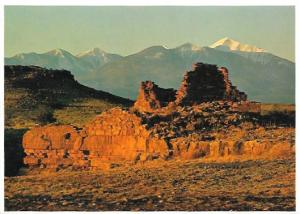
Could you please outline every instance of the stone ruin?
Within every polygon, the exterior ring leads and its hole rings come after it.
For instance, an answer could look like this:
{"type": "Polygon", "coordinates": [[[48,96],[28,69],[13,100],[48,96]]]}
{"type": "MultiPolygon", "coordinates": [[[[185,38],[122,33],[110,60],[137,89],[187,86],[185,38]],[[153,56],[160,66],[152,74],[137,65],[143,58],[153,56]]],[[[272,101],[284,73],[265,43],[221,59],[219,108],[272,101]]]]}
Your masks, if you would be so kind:
{"type": "Polygon", "coordinates": [[[113,161],[114,163],[140,159],[147,159],[150,154],[153,156],[157,155],[161,155],[167,151],[167,145],[162,141],[158,139],[149,137],[149,133],[141,123],[141,118],[119,108],[115,108],[98,116],[94,120],[87,124],[84,128],[80,130],[68,125],[56,126],[35,127],[26,133],[23,138],[23,145],[25,154],[24,163],[30,165],[37,165],[52,168],[67,166],[81,167],[86,168],[105,168],[107,164],[113,161]]]}
{"type": "Polygon", "coordinates": [[[23,160],[25,164],[33,167],[50,168],[62,168],[67,167],[93,169],[105,169],[125,163],[140,162],[158,159],[168,160],[177,158],[182,159],[201,158],[207,160],[234,160],[285,157],[294,155],[295,149],[291,136],[293,132],[288,130],[268,131],[258,125],[256,119],[248,113],[260,113],[260,104],[247,101],[245,93],[238,91],[231,83],[228,78],[228,72],[226,68],[217,69],[215,65],[196,63],[193,71],[187,72],[178,91],[171,89],[161,89],[151,81],[142,82],[138,97],[133,107],[129,109],[113,108],[99,115],[93,120],[80,129],[69,125],[49,125],[42,127],[35,127],[26,132],[23,138],[23,145],[26,156],[23,160]],[[283,140],[279,144],[275,142],[280,136],[283,140]]]}
{"type": "Polygon", "coordinates": [[[146,82],[142,82],[139,90],[139,94],[135,103],[134,106],[137,109],[144,112],[149,112],[155,109],[159,109],[163,107],[166,107],[170,102],[175,101],[176,90],[172,89],[164,89],[157,86],[157,85],[150,81],[144,81],[146,82]]]}
{"type": "Polygon", "coordinates": [[[150,81],[142,82],[137,100],[134,106],[137,110],[144,112],[152,112],[163,107],[170,105],[193,105],[211,101],[222,100],[238,102],[247,100],[247,96],[244,92],[240,92],[236,87],[232,85],[228,75],[228,70],[224,67],[219,68],[215,65],[200,63],[193,64],[193,71],[187,71],[179,88],[178,91],[171,89],[167,89],[159,88],[157,85],[150,81]]]}
{"type": "Polygon", "coordinates": [[[201,63],[198,63],[193,65],[194,70],[190,71],[185,74],[181,85],[176,95],[176,104],[190,105],[197,104],[204,102],[207,102],[215,100],[219,100],[236,101],[234,102],[242,101],[246,101],[247,97],[245,93],[240,91],[234,86],[232,86],[231,82],[228,76],[228,70],[222,66],[219,70],[216,65],[205,64],[201,63]]]}

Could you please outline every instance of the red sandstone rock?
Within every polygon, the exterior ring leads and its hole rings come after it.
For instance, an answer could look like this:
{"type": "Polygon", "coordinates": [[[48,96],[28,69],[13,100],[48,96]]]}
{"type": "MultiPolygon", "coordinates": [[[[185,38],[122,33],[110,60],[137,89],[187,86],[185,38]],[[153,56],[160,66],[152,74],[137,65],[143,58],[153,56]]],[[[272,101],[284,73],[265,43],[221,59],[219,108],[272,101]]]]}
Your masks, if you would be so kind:
{"type": "Polygon", "coordinates": [[[74,144],[78,139],[79,136],[77,131],[71,126],[65,125],[61,125],[63,126],[51,126],[39,127],[35,127],[30,130],[30,132],[26,132],[24,136],[23,137],[23,146],[25,150],[29,149],[44,150],[68,149],[73,149],[74,144]]]}
{"type": "Polygon", "coordinates": [[[136,161],[144,157],[151,159],[153,157],[165,157],[168,153],[168,147],[165,141],[151,137],[149,132],[142,123],[142,119],[134,114],[119,108],[115,108],[98,116],[92,121],[85,126],[83,130],[79,131],[70,126],[49,126],[34,128],[25,134],[23,140],[23,146],[27,155],[24,161],[25,164],[32,165],[44,164],[48,167],[59,166],[69,166],[71,165],[83,167],[96,167],[103,168],[107,162],[136,161]]]}

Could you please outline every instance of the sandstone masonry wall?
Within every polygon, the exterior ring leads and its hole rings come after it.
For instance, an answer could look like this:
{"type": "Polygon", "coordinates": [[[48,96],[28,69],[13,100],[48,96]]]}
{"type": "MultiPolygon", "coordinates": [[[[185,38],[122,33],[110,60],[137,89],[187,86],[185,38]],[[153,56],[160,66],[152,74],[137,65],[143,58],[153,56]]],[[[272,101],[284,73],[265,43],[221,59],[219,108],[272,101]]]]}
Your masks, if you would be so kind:
{"type": "Polygon", "coordinates": [[[25,133],[23,140],[23,145],[26,155],[23,162],[28,165],[51,168],[73,166],[87,168],[102,168],[107,166],[107,164],[128,161],[136,161],[156,158],[165,156],[168,152],[167,144],[163,141],[149,136],[149,132],[141,122],[142,119],[133,114],[119,108],[115,108],[98,116],[93,121],[89,123],[81,130],[77,130],[71,126],[57,126],[53,125],[42,127],[36,127],[25,133]]]}
{"type": "Polygon", "coordinates": [[[267,130],[261,127],[241,112],[234,110],[239,108],[238,104],[234,106],[229,102],[211,102],[191,107],[177,107],[174,112],[169,113],[163,111],[156,115],[138,114],[132,111],[114,108],[98,116],[84,127],[79,130],[71,126],[58,126],[52,125],[34,128],[24,134],[23,145],[26,155],[24,163],[31,166],[37,166],[46,168],[77,167],[90,169],[97,168],[106,169],[116,164],[157,159],[186,159],[201,158],[205,160],[228,161],[266,158],[268,159],[293,157],[295,153],[294,138],[294,128],[267,130]]]}
{"type": "Polygon", "coordinates": [[[157,86],[157,85],[150,81],[144,81],[146,82],[142,82],[139,90],[139,94],[137,100],[134,105],[134,107],[138,110],[142,112],[150,112],[156,109],[161,109],[159,108],[165,107],[171,102],[175,100],[175,96],[176,92],[174,89],[164,89],[157,86]]]}
{"type": "Polygon", "coordinates": [[[194,70],[190,71],[185,74],[181,85],[177,92],[176,97],[176,104],[185,105],[189,105],[198,104],[202,102],[206,102],[214,100],[220,100],[243,101],[247,99],[246,94],[237,90],[235,86],[232,85],[228,77],[228,70],[223,67],[219,69],[216,65],[205,64],[201,63],[198,63],[193,66],[194,70]]]}

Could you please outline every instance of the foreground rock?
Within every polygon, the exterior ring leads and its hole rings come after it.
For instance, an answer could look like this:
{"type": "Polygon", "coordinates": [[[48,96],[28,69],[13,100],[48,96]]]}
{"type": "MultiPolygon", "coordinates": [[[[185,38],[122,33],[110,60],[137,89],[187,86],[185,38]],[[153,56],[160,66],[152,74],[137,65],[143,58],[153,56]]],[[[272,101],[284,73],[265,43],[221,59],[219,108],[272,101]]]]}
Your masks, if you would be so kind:
{"type": "Polygon", "coordinates": [[[100,115],[93,121],[85,126],[82,130],[78,130],[74,127],[70,126],[53,126],[37,127],[26,133],[23,139],[23,146],[27,155],[24,160],[25,164],[52,168],[68,166],[82,167],[86,168],[95,167],[109,167],[111,162],[119,162],[137,160],[163,156],[167,154],[168,150],[167,144],[163,140],[150,136],[150,133],[142,123],[142,119],[134,114],[130,113],[119,108],[115,108],[100,115]]]}
{"type": "Polygon", "coordinates": [[[139,96],[133,108],[129,109],[116,108],[106,111],[80,129],[70,126],[57,126],[53,125],[33,128],[24,135],[23,144],[26,155],[24,159],[25,164],[45,168],[62,168],[71,166],[91,169],[98,168],[107,169],[128,162],[140,162],[157,159],[167,160],[172,159],[189,159],[200,158],[206,161],[229,161],[238,160],[261,159],[293,158],[295,153],[294,138],[294,128],[266,125],[266,120],[260,115],[261,109],[259,103],[246,101],[246,95],[232,86],[228,78],[228,71],[224,68],[219,69],[215,66],[198,63],[193,71],[187,73],[180,88],[176,93],[171,89],[162,89],[150,81],[142,83],[139,96]]]}

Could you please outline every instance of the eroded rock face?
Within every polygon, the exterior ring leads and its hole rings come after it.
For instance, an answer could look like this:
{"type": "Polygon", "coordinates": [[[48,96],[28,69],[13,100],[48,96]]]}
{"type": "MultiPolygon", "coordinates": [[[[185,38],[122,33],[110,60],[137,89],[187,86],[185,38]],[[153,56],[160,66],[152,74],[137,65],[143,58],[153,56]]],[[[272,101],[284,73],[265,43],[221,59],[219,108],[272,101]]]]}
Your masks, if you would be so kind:
{"type": "Polygon", "coordinates": [[[151,112],[161,108],[167,106],[170,102],[175,100],[175,96],[176,92],[174,89],[164,89],[159,87],[151,81],[144,81],[146,82],[142,82],[139,90],[139,94],[136,103],[135,101],[134,107],[138,110],[142,112],[151,112]]]}

